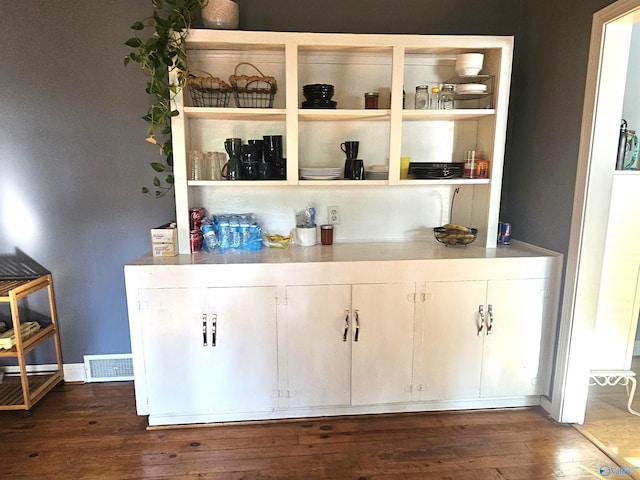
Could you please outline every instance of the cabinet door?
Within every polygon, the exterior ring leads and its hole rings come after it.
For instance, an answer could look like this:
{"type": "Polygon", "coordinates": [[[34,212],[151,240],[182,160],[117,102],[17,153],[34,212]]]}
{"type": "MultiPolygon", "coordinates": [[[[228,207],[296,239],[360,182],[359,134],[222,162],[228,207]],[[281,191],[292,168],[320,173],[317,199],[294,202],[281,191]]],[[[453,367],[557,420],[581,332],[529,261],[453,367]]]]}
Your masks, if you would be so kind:
{"type": "Polygon", "coordinates": [[[480,391],[480,381],[482,361],[484,331],[478,331],[481,324],[479,309],[484,308],[486,291],[486,281],[467,281],[465,282],[441,282],[427,283],[425,293],[422,316],[422,321],[418,324],[415,352],[414,400],[444,400],[478,398],[480,391]]]}
{"type": "Polygon", "coordinates": [[[207,297],[208,305],[207,312],[216,322],[216,335],[215,344],[208,347],[209,355],[203,363],[194,368],[201,374],[196,381],[209,384],[212,394],[213,407],[215,412],[268,411],[277,407],[277,359],[276,296],[275,287],[247,287],[245,288],[220,288],[208,289],[207,297]]]}
{"type": "Polygon", "coordinates": [[[525,279],[519,280],[490,281],[488,285],[487,302],[487,320],[488,324],[485,339],[482,373],[481,396],[486,397],[539,394],[544,386],[540,384],[538,377],[540,358],[542,324],[546,308],[545,279],[525,279]]]}
{"type": "Polygon", "coordinates": [[[146,308],[141,308],[144,351],[149,408],[150,415],[195,415],[219,412],[254,411],[268,411],[274,407],[277,399],[277,353],[276,340],[275,289],[268,287],[254,288],[182,289],[150,289],[141,291],[140,298],[146,308]],[[215,320],[216,331],[215,345],[212,340],[212,327],[215,320]],[[204,339],[203,322],[206,323],[206,345],[204,339]]]}
{"type": "Polygon", "coordinates": [[[210,358],[209,348],[203,345],[202,318],[205,311],[205,289],[181,289],[142,289],[139,294],[143,345],[149,413],[155,415],[205,414],[213,411],[212,394],[212,384],[207,381],[207,368],[210,358]]]}
{"type": "Polygon", "coordinates": [[[415,300],[415,283],[404,283],[402,284],[361,284],[352,286],[352,303],[354,315],[353,326],[351,330],[352,346],[352,394],[351,401],[353,405],[400,402],[411,401],[412,366],[415,300]]]}
{"type": "Polygon", "coordinates": [[[282,403],[289,408],[346,405],[350,404],[350,387],[351,339],[346,328],[351,326],[351,285],[318,285],[316,286],[289,286],[286,290],[287,303],[285,317],[279,325],[282,361],[285,365],[286,375],[282,403]],[[345,323],[347,315],[349,324],[345,323]]]}

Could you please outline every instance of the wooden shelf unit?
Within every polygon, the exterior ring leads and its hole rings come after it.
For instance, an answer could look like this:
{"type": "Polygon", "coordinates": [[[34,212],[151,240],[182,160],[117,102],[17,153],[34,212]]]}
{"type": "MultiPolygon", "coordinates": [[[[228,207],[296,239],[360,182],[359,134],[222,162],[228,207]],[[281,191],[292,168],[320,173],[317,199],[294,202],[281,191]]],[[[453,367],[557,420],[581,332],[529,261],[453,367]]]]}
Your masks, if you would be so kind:
{"type": "Polygon", "coordinates": [[[34,279],[14,280],[0,280],[0,303],[6,303],[10,305],[13,332],[20,332],[19,301],[36,292],[46,289],[49,306],[50,322],[28,337],[16,336],[16,345],[10,349],[0,349],[0,358],[17,358],[19,373],[15,375],[6,374],[0,384],[0,410],[23,410],[27,411],[45,395],[63,380],[63,368],[52,279],[51,274],[46,274],[34,279]],[[56,356],[56,367],[47,371],[28,372],[25,355],[50,339],[54,341],[56,356]]]}

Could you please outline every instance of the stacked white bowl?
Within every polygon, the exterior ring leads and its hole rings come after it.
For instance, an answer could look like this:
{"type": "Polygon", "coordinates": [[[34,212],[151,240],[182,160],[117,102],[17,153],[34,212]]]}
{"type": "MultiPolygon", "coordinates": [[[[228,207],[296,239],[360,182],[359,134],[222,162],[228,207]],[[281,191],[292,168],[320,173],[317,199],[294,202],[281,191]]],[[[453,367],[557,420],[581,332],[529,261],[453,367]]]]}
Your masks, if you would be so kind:
{"type": "Polygon", "coordinates": [[[455,70],[457,75],[465,77],[466,76],[474,76],[479,74],[483,66],[484,54],[480,53],[465,53],[457,55],[456,59],[455,70]]]}

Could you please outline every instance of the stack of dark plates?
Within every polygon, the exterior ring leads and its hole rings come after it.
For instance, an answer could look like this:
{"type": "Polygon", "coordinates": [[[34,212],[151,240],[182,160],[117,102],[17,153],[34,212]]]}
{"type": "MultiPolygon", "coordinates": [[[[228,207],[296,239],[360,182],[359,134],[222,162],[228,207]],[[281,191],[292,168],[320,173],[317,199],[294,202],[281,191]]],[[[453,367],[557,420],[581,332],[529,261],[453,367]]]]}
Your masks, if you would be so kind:
{"type": "Polygon", "coordinates": [[[309,84],[303,86],[303,93],[307,101],[302,102],[302,108],[307,109],[335,109],[337,105],[337,102],[331,100],[334,94],[334,86],[330,84],[309,84]]]}

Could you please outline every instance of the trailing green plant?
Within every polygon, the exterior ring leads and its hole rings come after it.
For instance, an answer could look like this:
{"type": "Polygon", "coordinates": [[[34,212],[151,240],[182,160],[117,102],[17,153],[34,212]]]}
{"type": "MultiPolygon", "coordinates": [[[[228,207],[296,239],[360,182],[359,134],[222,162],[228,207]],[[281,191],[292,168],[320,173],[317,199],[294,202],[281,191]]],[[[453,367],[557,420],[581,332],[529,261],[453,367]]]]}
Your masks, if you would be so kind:
{"type": "Polygon", "coordinates": [[[142,186],[142,193],[155,198],[163,197],[174,187],[173,164],[173,151],[171,137],[171,119],[179,113],[173,106],[173,98],[184,86],[189,71],[186,51],[184,44],[191,25],[193,12],[206,4],[208,0],[152,0],[153,15],[130,26],[135,35],[124,43],[134,50],[124,58],[124,66],[132,62],[138,63],[149,76],[145,91],[154,98],[146,114],[141,118],[148,123],[146,140],[159,148],[163,161],[149,163],[156,174],[153,180],[153,187],[142,186]],[[174,80],[170,78],[169,72],[175,73],[174,80]]]}

